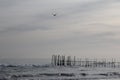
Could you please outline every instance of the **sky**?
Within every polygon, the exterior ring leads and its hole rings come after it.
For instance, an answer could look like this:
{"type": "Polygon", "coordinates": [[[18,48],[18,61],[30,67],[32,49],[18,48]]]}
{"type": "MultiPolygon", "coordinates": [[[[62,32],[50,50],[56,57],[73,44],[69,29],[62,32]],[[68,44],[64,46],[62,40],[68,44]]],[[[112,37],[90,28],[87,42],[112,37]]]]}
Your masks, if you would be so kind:
{"type": "Polygon", "coordinates": [[[52,54],[56,54],[67,55],[76,56],[82,58],[86,57],[91,58],[118,58],[119,60],[120,52],[120,0],[0,0],[0,58],[5,59],[9,59],[9,58],[13,59],[34,58],[50,58],[52,54]],[[57,16],[53,16],[54,12],[57,16]]]}

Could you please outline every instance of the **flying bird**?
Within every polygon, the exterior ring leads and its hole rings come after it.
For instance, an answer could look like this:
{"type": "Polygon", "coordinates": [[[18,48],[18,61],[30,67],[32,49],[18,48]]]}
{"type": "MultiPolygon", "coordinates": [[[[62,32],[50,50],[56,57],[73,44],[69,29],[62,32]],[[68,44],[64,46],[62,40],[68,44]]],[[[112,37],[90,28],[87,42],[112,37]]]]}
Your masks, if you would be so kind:
{"type": "Polygon", "coordinates": [[[57,16],[57,14],[55,13],[51,14],[54,16],[57,16]]]}
{"type": "Polygon", "coordinates": [[[52,9],[52,16],[56,17],[58,14],[58,10],[54,9],[52,9]]]}

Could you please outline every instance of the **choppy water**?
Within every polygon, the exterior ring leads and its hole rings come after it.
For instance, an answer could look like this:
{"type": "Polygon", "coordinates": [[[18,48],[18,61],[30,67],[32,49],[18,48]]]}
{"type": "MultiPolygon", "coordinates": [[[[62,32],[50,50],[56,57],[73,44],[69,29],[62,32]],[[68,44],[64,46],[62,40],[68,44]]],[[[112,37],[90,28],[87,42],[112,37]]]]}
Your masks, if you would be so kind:
{"type": "Polygon", "coordinates": [[[111,69],[101,68],[88,68],[72,67],[57,67],[47,66],[31,65],[25,65],[23,66],[19,65],[15,66],[11,65],[1,65],[0,68],[0,80],[120,80],[120,69],[113,69],[109,68],[111,69]]]}

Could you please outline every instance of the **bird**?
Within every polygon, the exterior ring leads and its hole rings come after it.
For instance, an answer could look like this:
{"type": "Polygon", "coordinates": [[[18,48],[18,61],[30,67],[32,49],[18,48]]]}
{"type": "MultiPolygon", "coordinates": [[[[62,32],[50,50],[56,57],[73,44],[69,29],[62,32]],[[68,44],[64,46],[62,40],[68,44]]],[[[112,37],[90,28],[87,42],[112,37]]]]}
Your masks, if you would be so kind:
{"type": "Polygon", "coordinates": [[[52,13],[53,16],[57,16],[57,14],[56,13],[52,13]]]}

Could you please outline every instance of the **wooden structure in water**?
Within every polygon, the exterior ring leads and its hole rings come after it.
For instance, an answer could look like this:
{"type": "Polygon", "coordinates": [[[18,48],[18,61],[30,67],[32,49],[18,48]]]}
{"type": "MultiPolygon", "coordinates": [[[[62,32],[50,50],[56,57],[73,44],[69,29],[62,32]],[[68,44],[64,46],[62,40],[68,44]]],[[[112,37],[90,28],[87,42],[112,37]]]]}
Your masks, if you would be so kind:
{"type": "Polygon", "coordinates": [[[120,62],[116,62],[115,59],[112,59],[109,61],[105,59],[100,60],[96,59],[91,60],[87,58],[83,59],[78,58],[80,59],[77,58],[77,60],[75,56],[74,57],[61,55],[52,55],[51,64],[54,66],[73,66],[88,67],[102,67],[113,68],[120,67],[120,62]]]}

